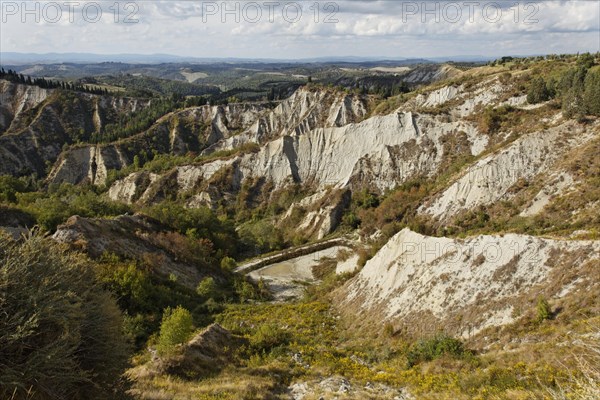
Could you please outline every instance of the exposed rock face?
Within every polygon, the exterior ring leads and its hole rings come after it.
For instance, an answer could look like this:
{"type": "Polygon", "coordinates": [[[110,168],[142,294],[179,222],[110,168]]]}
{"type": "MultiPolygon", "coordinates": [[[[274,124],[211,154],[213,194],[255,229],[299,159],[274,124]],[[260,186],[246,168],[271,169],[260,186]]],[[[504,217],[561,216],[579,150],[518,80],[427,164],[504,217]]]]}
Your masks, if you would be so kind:
{"type": "Polygon", "coordinates": [[[392,238],[341,291],[340,309],[353,309],[363,315],[375,316],[376,320],[392,321],[401,329],[414,333],[434,333],[438,327],[452,334],[463,336],[473,334],[486,327],[506,324],[512,322],[517,309],[523,310],[529,304],[533,309],[537,297],[542,293],[547,297],[562,297],[575,290],[597,290],[598,283],[593,273],[600,265],[600,241],[552,240],[523,235],[509,234],[501,236],[479,236],[463,240],[429,237],[404,229],[392,238]]]}
{"type": "Polygon", "coordinates": [[[253,124],[244,133],[219,142],[207,149],[204,153],[210,153],[218,150],[231,149],[250,142],[263,144],[273,139],[285,136],[296,136],[304,134],[318,127],[338,127],[362,120],[367,113],[367,101],[364,97],[348,95],[341,96],[337,93],[326,90],[315,90],[299,89],[289,98],[280,103],[273,111],[255,120],[253,124]]]}
{"type": "Polygon", "coordinates": [[[509,189],[521,179],[530,180],[541,173],[551,171],[557,161],[562,159],[574,148],[580,147],[597,138],[600,134],[599,126],[583,126],[570,121],[556,127],[524,136],[508,146],[480,160],[465,171],[463,176],[458,179],[432,201],[432,203],[421,208],[422,213],[432,215],[443,219],[465,209],[472,209],[480,205],[487,205],[510,197],[509,189]]]}
{"type": "Polygon", "coordinates": [[[305,133],[279,137],[266,143],[255,153],[244,154],[228,160],[218,160],[201,165],[179,167],[166,175],[177,176],[176,192],[183,192],[199,185],[203,180],[208,181],[225,166],[232,168],[232,187],[239,188],[244,180],[253,177],[260,177],[273,183],[276,188],[281,188],[292,182],[302,183],[320,189],[330,186],[339,188],[368,185],[381,190],[390,189],[412,177],[435,174],[444,154],[442,142],[444,137],[462,130],[472,142],[472,152],[476,154],[482,150],[476,130],[468,121],[450,122],[427,115],[417,116],[408,112],[381,116],[375,116],[358,123],[353,123],[339,127],[317,128],[305,133]]]}
{"type": "Polygon", "coordinates": [[[256,122],[264,113],[270,109],[270,104],[258,102],[256,103],[248,103],[230,104],[223,106],[201,107],[202,117],[203,121],[210,121],[211,133],[207,144],[211,145],[222,139],[226,139],[256,124],[256,122]]]}
{"type": "Polygon", "coordinates": [[[45,89],[34,86],[22,85],[0,80],[0,135],[0,163],[0,173],[20,176],[34,173],[41,177],[47,176],[48,163],[54,163],[58,159],[48,177],[50,183],[68,182],[74,184],[86,182],[101,185],[105,183],[108,169],[119,170],[131,164],[135,155],[146,156],[150,153],[183,155],[189,152],[199,152],[208,146],[245,130],[257,121],[258,117],[271,108],[271,103],[253,103],[195,107],[169,114],[161,118],[147,131],[112,144],[79,146],[62,152],[64,145],[69,145],[94,133],[101,132],[106,124],[118,113],[135,113],[150,104],[136,99],[92,95],[84,93],[45,89]]]}
{"type": "Polygon", "coordinates": [[[350,202],[351,198],[349,191],[345,191],[334,193],[330,191],[324,191],[305,198],[298,202],[292,204],[281,219],[280,225],[293,223],[293,217],[295,213],[300,213],[305,214],[298,226],[297,231],[304,234],[305,236],[320,239],[333,232],[337,227],[342,217],[343,212],[350,202]]]}
{"type": "Polygon", "coordinates": [[[210,208],[214,210],[218,207],[218,203],[222,198],[221,194],[218,189],[213,186],[209,185],[205,190],[191,197],[186,203],[186,208],[196,208],[205,207],[210,208]]]}
{"type": "Polygon", "coordinates": [[[0,134],[9,130],[12,123],[20,118],[21,114],[35,107],[46,99],[51,91],[34,86],[20,85],[9,82],[4,80],[0,80],[0,134]]]}
{"type": "Polygon", "coordinates": [[[463,87],[449,86],[445,86],[437,90],[433,91],[426,96],[422,94],[420,94],[416,97],[415,102],[417,105],[425,107],[434,107],[445,103],[454,98],[458,95],[463,91],[463,87]]]}
{"type": "Polygon", "coordinates": [[[161,201],[170,196],[175,196],[179,193],[188,192],[206,182],[207,187],[202,192],[194,194],[188,203],[188,207],[208,206],[212,207],[212,201],[220,196],[220,193],[211,190],[209,184],[210,178],[222,168],[226,168],[232,164],[233,160],[212,162],[209,167],[192,165],[181,166],[161,175],[151,173],[144,171],[134,173],[114,183],[110,188],[108,194],[111,199],[131,203],[137,202],[147,204],[161,201]]]}
{"type": "Polygon", "coordinates": [[[571,174],[563,171],[552,176],[547,180],[548,182],[536,195],[528,206],[520,214],[520,216],[525,217],[536,215],[540,213],[546,205],[550,204],[552,198],[566,193],[573,189],[574,180],[571,174]]]}
{"type": "MultiPolygon", "coordinates": [[[[510,88],[500,83],[497,78],[490,78],[472,87],[453,85],[442,87],[419,95],[400,106],[395,113],[366,117],[367,98],[323,91],[300,89],[272,111],[260,116],[250,127],[240,134],[219,140],[204,152],[210,153],[216,150],[233,149],[245,143],[256,143],[261,146],[257,151],[203,164],[178,167],[176,173],[168,172],[169,177],[177,176],[177,184],[167,185],[177,193],[201,186],[224,167],[231,168],[231,187],[236,191],[248,177],[261,177],[280,188],[292,182],[308,185],[319,191],[328,186],[353,188],[368,186],[380,191],[390,189],[414,177],[431,177],[437,175],[445,157],[451,156],[454,149],[443,147],[447,139],[463,135],[472,156],[477,156],[511,132],[499,132],[494,139],[478,130],[473,120],[480,106],[509,104],[525,109],[523,96],[510,96],[510,88]],[[447,114],[430,113],[426,110],[448,105],[447,114]],[[423,110],[419,115],[414,109],[423,110]]],[[[560,124],[560,117],[551,119],[547,130],[524,135],[515,142],[477,162],[466,172],[467,176],[436,201],[422,208],[422,213],[440,217],[491,202],[499,198],[520,178],[531,179],[560,159],[568,151],[594,138],[598,131],[570,122],[560,124]]]]}
{"type": "Polygon", "coordinates": [[[63,153],[48,176],[48,181],[54,183],[60,183],[65,182],[75,184],[79,183],[102,184],[106,181],[108,171],[112,169],[117,170],[125,167],[128,163],[128,156],[117,146],[85,146],[83,147],[77,147],[63,153]]]}
{"type": "Polygon", "coordinates": [[[32,124],[24,130],[17,133],[8,132],[0,137],[0,174],[4,174],[18,176],[34,174],[45,176],[46,161],[53,162],[61,152],[61,143],[69,143],[69,137],[51,110],[42,109],[32,124]]]}
{"type": "Polygon", "coordinates": [[[146,171],[141,171],[132,174],[112,185],[107,193],[111,199],[128,203],[132,203],[138,200],[144,195],[144,191],[147,187],[158,179],[159,175],[146,171]]]}
{"type": "Polygon", "coordinates": [[[195,107],[168,114],[160,119],[147,131],[114,143],[96,146],[91,145],[72,148],[63,153],[48,176],[48,181],[54,183],[66,182],[76,184],[85,182],[100,185],[106,183],[107,173],[110,169],[119,170],[133,163],[135,155],[146,157],[150,153],[163,154],[182,155],[192,152],[199,152],[206,147],[237,132],[245,129],[256,120],[260,114],[270,109],[267,103],[252,103],[250,104],[232,104],[225,106],[207,106],[195,107]]]}
{"type": "MultiPolygon", "coordinates": [[[[130,202],[152,203],[184,194],[190,196],[189,207],[214,206],[215,202],[239,190],[246,180],[260,178],[273,184],[275,189],[283,188],[292,183],[299,183],[318,193],[315,198],[305,200],[304,209],[328,187],[351,188],[368,187],[378,191],[385,191],[416,177],[433,177],[438,174],[445,158],[451,157],[455,149],[446,145],[447,141],[460,137],[469,155],[478,156],[491,144],[489,136],[479,132],[473,121],[465,117],[482,104],[499,100],[505,89],[493,79],[468,91],[464,86],[447,86],[418,96],[390,114],[366,117],[367,98],[336,93],[327,90],[319,91],[301,89],[270,112],[261,116],[242,133],[220,140],[204,151],[208,153],[218,150],[232,149],[245,143],[255,143],[261,146],[255,151],[202,164],[180,166],[154,179],[139,179],[132,177],[115,183],[109,192],[112,199],[130,202]],[[436,107],[452,101],[453,107],[448,115],[416,114],[409,110],[421,107],[436,107]],[[225,175],[229,181],[228,188],[213,186],[210,192],[206,191],[216,177],[225,175]],[[135,196],[124,196],[120,193],[135,193],[135,196]]],[[[329,233],[339,222],[340,207],[335,204],[320,204],[322,210],[311,210],[299,224],[300,229],[310,233],[309,237],[320,238],[329,233]]],[[[523,174],[530,169],[529,178],[551,163],[552,157],[545,157],[544,144],[537,151],[523,150],[537,143],[537,139],[525,137],[523,146],[511,154],[523,152],[523,174]],[[542,163],[532,164],[527,160],[536,158],[544,159],[542,163]]],[[[505,190],[515,182],[511,177],[499,183],[505,190]]],[[[439,208],[450,214],[457,211],[444,202],[439,208]]],[[[537,135],[543,143],[552,141],[544,131],[537,135]]],[[[552,130],[554,137],[560,136],[568,127],[552,130]]],[[[484,203],[478,200],[464,206],[468,208],[484,203]]],[[[423,207],[422,212],[440,216],[441,211],[435,213],[423,207]]],[[[449,203],[456,195],[448,194],[449,203]]],[[[290,216],[293,211],[289,209],[285,219],[290,216]]]]}
{"type": "Polygon", "coordinates": [[[140,215],[126,215],[111,219],[84,218],[77,216],[73,216],[64,224],[59,226],[53,237],[54,240],[72,245],[73,247],[86,252],[92,257],[97,258],[108,252],[127,259],[138,260],[150,265],[156,273],[165,276],[174,275],[179,283],[193,289],[203,277],[212,274],[212,271],[199,271],[196,265],[183,261],[181,255],[176,253],[177,250],[171,247],[168,240],[161,240],[162,235],[178,235],[166,230],[163,226],[151,218],[140,215]]]}
{"type": "Polygon", "coordinates": [[[438,81],[460,76],[462,72],[458,69],[450,65],[429,65],[420,67],[411,70],[403,76],[403,81],[410,83],[426,83],[438,81]]]}
{"type": "MultiPolygon", "coordinates": [[[[0,80],[0,133],[4,133],[0,138],[0,174],[8,174],[16,176],[35,174],[39,177],[46,177],[48,165],[55,162],[63,150],[63,146],[71,144],[98,131],[105,124],[106,116],[121,112],[131,112],[145,106],[135,99],[101,97],[83,93],[44,89],[33,86],[16,84],[0,80]]],[[[65,165],[77,170],[65,172],[61,175],[72,177],[86,177],[89,165],[82,166],[72,161],[65,165]]],[[[84,160],[89,158],[78,148],[72,160],[84,160]]]]}

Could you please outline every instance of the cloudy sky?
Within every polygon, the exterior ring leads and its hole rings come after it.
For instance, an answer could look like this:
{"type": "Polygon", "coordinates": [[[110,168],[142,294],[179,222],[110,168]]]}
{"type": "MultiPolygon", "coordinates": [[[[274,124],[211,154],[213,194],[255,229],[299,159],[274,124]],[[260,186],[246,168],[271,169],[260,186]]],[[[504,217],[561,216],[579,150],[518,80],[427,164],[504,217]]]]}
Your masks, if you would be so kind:
{"type": "Polygon", "coordinates": [[[160,53],[200,57],[282,58],[303,58],[339,56],[386,57],[441,57],[459,55],[495,56],[600,51],[600,4],[599,0],[494,1],[428,1],[375,0],[299,1],[172,1],[149,0],[141,1],[72,1],[68,0],[26,2],[26,10],[21,1],[1,0],[0,52],[67,52],[151,54],[160,53]]]}

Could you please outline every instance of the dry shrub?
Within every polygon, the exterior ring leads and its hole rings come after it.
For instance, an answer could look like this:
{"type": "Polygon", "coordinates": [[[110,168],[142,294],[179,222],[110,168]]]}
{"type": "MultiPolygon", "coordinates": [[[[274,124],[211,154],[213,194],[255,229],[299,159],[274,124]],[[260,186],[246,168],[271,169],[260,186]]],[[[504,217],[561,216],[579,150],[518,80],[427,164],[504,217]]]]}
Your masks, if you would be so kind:
{"type": "Polygon", "coordinates": [[[600,323],[597,322],[592,332],[586,335],[584,339],[574,341],[577,344],[574,350],[574,354],[579,370],[579,374],[572,374],[570,378],[567,382],[557,382],[557,388],[546,388],[552,399],[557,400],[593,400],[600,399],[600,323]]]}

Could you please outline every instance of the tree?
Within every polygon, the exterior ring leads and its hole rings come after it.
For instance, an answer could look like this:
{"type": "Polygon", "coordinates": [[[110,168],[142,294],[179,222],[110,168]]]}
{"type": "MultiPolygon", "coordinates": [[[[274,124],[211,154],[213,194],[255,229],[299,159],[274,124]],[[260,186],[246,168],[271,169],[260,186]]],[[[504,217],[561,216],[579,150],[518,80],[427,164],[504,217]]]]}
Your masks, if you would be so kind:
{"type": "Polygon", "coordinates": [[[27,186],[23,179],[18,178],[8,175],[0,175],[0,201],[10,202],[15,203],[17,202],[17,193],[21,193],[27,191],[27,186]]]}
{"type": "Polygon", "coordinates": [[[190,337],[194,330],[193,319],[191,313],[186,309],[180,306],[176,307],[178,308],[173,309],[169,307],[164,310],[163,316],[160,328],[160,334],[158,340],[157,350],[163,354],[167,353],[173,349],[176,345],[186,342],[190,337]]]}
{"type": "Polygon", "coordinates": [[[379,201],[378,197],[370,192],[366,188],[356,194],[355,197],[356,204],[357,202],[358,207],[365,208],[365,209],[377,207],[379,205],[379,201]]]}
{"type": "Polygon", "coordinates": [[[548,302],[547,301],[544,297],[540,296],[538,299],[537,306],[537,321],[540,322],[550,319],[552,315],[551,309],[548,302]]]}
{"type": "Polygon", "coordinates": [[[217,297],[218,293],[218,287],[213,277],[207,277],[202,280],[196,287],[196,293],[203,298],[208,299],[217,297]]]}
{"type": "Polygon", "coordinates": [[[234,288],[237,295],[242,302],[245,302],[259,297],[256,292],[256,290],[252,284],[244,279],[239,279],[234,282],[234,288]]]}
{"type": "Polygon", "coordinates": [[[122,331],[122,316],[112,295],[101,287],[94,274],[93,265],[82,255],[67,252],[57,244],[36,235],[18,243],[0,236],[0,358],[2,366],[0,370],[0,398],[13,399],[39,398],[44,399],[66,398],[75,399],[108,399],[115,398],[114,390],[118,387],[117,382],[127,364],[129,349],[122,331]]]}
{"type": "Polygon", "coordinates": [[[151,308],[151,297],[154,292],[150,278],[132,262],[127,264],[120,265],[117,260],[111,258],[110,254],[105,254],[102,259],[109,264],[104,268],[99,271],[99,277],[104,285],[113,293],[118,297],[118,303],[122,309],[130,313],[135,313],[147,310],[151,308]]]}
{"type": "Polygon", "coordinates": [[[550,99],[550,92],[543,77],[540,76],[533,79],[527,95],[527,101],[531,104],[535,104],[546,101],[550,99]]]}
{"type": "Polygon", "coordinates": [[[559,89],[562,96],[562,110],[565,117],[570,118],[576,115],[582,115],[586,112],[583,98],[585,78],[588,70],[583,66],[578,66],[580,67],[570,69],[563,75],[559,84],[559,89]]]}
{"type": "Polygon", "coordinates": [[[229,272],[232,272],[237,266],[237,265],[236,261],[232,258],[228,257],[224,257],[221,261],[220,265],[222,270],[229,272]]]}
{"type": "Polygon", "coordinates": [[[588,52],[585,53],[580,55],[577,60],[577,64],[587,69],[591,68],[595,63],[594,56],[588,52]]]}
{"type": "Polygon", "coordinates": [[[590,115],[600,116],[600,67],[595,67],[588,72],[585,79],[585,84],[583,96],[583,102],[586,107],[587,113],[592,114],[590,115]]]}

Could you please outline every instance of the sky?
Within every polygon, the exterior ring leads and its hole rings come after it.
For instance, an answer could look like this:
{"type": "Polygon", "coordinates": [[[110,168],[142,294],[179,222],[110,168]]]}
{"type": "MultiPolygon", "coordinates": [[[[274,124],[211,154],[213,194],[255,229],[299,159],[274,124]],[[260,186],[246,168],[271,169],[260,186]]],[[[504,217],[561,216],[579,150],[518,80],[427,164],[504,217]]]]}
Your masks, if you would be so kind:
{"type": "Polygon", "coordinates": [[[144,1],[112,0],[108,1],[66,0],[29,2],[0,0],[1,11],[0,38],[0,51],[25,53],[76,52],[107,54],[169,54],[194,57],[224,57],[293,59],[340,56],[407,58],[475,55],[489,57],[508,55],[522,55],[600,51],[600,0],[547,0],[445,1],[357,0],[329,1],[204,1],[148,0],[144,1]]]}

